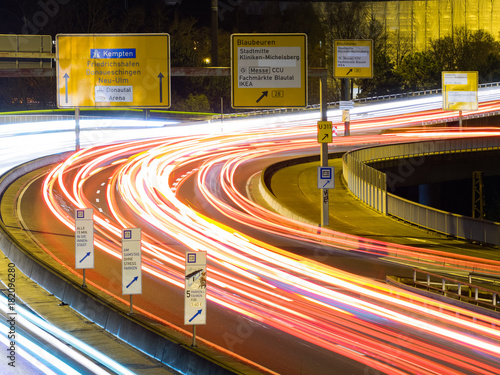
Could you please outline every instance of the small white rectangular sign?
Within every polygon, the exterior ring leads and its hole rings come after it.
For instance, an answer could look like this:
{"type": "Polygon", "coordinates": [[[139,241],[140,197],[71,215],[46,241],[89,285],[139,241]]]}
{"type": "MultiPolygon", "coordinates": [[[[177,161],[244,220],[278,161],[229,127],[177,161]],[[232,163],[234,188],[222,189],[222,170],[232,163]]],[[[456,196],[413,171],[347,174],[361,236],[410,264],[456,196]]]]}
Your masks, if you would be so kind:
{"type": "Polygon", "coordinates": [[[450,91],[448,94],[448,102],[453,103],[461,102],[470,103],[475,103],[477,100],[477,91],[450,91]]]}
{"type": "Polygon", "coordinates": [[[86,208],[84,209],[77,209],[75,212],[75,269],[89,269],[94,268],[94,231],[93,208],[86,208]]]}
{"type": "Polygon", "coordinates": [[[371,62],[370,51],[370,46],[352,46],[339,45],[337,48],[337,67],[367,68],[370,67],[371,62]]]}
{"type": "Polygon", "coordinates": [[[122,229],[122,295],[142,294],[142,262],[141,239],[141,229],[139,228],[122,229]]]}
{"type": "Polygon", "coordinates": [[[106,102],[133,102],[133,86],[95,86],[95,102],[105,103],[106,102]]]}
{"type": "Polygon", "coordinates": [[[317,178],[317,187],[320,189],[333,189],[334,187],[334,167],[318,167],[317,178]]]}
{"type": "Polygon", "coordinates": [[[206,263],[207,257],[207,251],[199,251],[197,252],[186,252],[185,269],[185,298],[184,321],[184,325],[202,325],[206,324],[206,293],[207,271],[206,263]]]}
{"type": "Polygon", "coordinates": [[[444,84],[447,85],[467,85],[468,83],[468,77],[467,73],[445,73],[444,76],[444,84]]]}
{"type": "Polygon", "coordinates": [[[273,47],[257,48],[237,47],[238,81],[238,87],[267,88],[271,87],[276,88],[300,88],[302,83],[301,70],[301,47],[273,47]]]}

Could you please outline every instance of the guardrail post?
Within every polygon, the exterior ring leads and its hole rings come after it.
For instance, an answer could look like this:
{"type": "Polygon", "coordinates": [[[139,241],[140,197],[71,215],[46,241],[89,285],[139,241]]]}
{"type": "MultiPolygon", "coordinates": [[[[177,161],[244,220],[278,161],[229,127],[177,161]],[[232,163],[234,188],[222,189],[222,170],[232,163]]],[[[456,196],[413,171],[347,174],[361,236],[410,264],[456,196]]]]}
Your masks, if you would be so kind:
{"type": "Polygon", "coordinates": [[[459,302],[461,299],[461,285],[462,287],[461,283],[458,283],[458,291],[457,291],[459,302]]]}
{"type": "Polygon", "coordinates": [[[496,293],[493,293],[492,296],[492,303],[495,310],[496,310],[497,298],[495,297],[497,297],[496,293]]]}
{"type": "Polygon", "coordinates": [[[417,271],[415,270],[413,270],[413,280],[414,286],[416,286],[417,280],[417,271]]]}
{"type": "Polygon", "coordinates": [[[474,298],[477,305],[478,301],[478,287],[475,287],[475,298],[474,298]]]}
{"type": "Polygon", "coordinates": [[[430,274],[427,274],[427,285],[429,291],[430,289],[430,274]]]}
{"type": "Polygon", "coordinates": [[[444,277],[442,280],[442,291],[444,296],[446,296],[446,283],[444,277]]]}

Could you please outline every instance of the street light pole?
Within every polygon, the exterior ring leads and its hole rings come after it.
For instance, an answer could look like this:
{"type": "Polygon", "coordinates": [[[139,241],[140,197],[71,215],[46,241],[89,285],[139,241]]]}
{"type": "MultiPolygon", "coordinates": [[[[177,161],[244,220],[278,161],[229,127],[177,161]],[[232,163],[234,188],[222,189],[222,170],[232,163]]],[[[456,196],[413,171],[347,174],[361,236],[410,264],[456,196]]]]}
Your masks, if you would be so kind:
{"type": "Polygon", "coordinates": [[[211,22],[212,32],[211,51],[212,67],[219,67],[218,50],[218,0],[211,0],[211,22]]]}

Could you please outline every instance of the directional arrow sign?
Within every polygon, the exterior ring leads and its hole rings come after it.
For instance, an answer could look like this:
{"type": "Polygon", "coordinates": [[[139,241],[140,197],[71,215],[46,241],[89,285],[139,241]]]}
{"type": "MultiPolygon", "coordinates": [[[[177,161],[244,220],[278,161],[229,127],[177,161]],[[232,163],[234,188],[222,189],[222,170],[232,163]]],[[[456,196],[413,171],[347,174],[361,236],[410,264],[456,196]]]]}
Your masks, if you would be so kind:
{"type": "Polygon", "coordinates": [[[317,125],[318,127],[317,139],[319,143],[331,143],[333,139],[332,138],[332,122],[330,121],[318,121],[317,125]]]}
{"type": "Polygon", "coordinates": [[[139,228],[122,229],[122,294],[125,295],[142,294],[142,262],[141,239],[141,229],[139,228]]]}
{"type": "Polygon", "coordinates": [[[65,103],[68,103],[68,82],[69,76],[67,73],[63,76],[65,80],[65,103]]]}
{"type": "Polygon", "coordinates": [[[318,167],[318,174],[317,187],[320,189],[333,189],[334,187],[334,167],[328,167],[330,166],[326,167],[318,167]]]}
{"type": "Polygon", "coordinates": [[[168,34],[160,33],[143,33],[139,34],[57,34],[56,41],[57,104],[59,108],[104,107],[165,108],[170,106],[170,38],[168,34]]]}
{"type": "Polygon", "coordinates": [[[443,110],[463,111],[461,110],[469,111],[478,109],[478,72],[476,71],[469,72],[465,71],[455,72],[442,72],[443,110]]]}
{"type": "Polygon", "coordinates": [[[158,76],[159,80],[159,100],[161,104],[163,100],[162,94],[163,96],[162,84],[162,80],[164,77],[162,73],[160,72],[158,76]]]}
{"type": "Polygon", "coordinates": [[[263,34],[253,33],[251,34],[232,34],[231,39],[231,72],[232,104],[233,108],[280,108],[289,107],[302,108],[307,106],[307,34],[263,34]]]}
{"type": "Polygon", "coordinates": [[[89,208],[84,209],[77,209],[75,212],[75,269],[89,269],[94,268],[94,230],[93,209],[89,208]]]}
{"type": "Polygon", "coordinates": [[[255,101],[258,103],[263,99],[263,98],[268,96],[268,91],[263,91],[261,96],[255,101]]]}
{"type": "Polygon", "coordinates": [[[373,40],[334,40],[334,52],[335,56],[334,61],[334,74],[335,78],[373,78],[373,40]]]}
{"type": "Polygon", "coordinates": [[[199,314],[200,316],[203,310],[201,309],[197,311],[195,315],[189,319],[189,322],[192,322],[199,314]]]}
{"type": "Polygon", "coordinates": [[[135,276],[131,282],[125,287],[128,288],[132,285],[132,284],[138,280],[138,276],[135,276]]]}
{"type": "Polygon", "coordinates": [[[184,325],[197,325],[206,324],[206,283],[207,285],[206,263],[207,253],[203,251],[198,252],[187,252],[186,255],[185,278],[185,297],[184,320],[184,325]]]}
{"type": "Polygon", "coordinates": [[[85,259],[91,255],[91,252],[87,252],[87,254],[85,254],[85,256],[78,262],[81,263],[85,260],[85,259]]]}

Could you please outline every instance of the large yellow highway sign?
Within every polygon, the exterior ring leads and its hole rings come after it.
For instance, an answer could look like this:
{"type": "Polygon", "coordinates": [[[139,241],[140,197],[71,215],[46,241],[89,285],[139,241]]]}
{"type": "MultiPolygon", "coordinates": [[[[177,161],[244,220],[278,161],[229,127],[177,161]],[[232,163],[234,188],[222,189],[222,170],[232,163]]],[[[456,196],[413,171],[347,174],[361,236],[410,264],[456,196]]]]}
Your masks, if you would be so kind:
{"type": "Polygon", "coordinates": [[[469,72],[465,71],[449,72],[443,71],[442,75],[443,110],[478,110],[478,71],[469,72]]]}
{"type": "Polygon", "coordinates": [[[373,40],[334,40],[334,74],[335,78],[373,78],[373,40]]]}
{"type": "Polygon", "coordinates": [[[232,108],[307,107],[307,36],[303,34],[232,34],[231,39],[231,66],[232,108]]]}
{"type": "Polygon", "coordinates": [[[57,103],[59,108],[93,107],[130,107],[147,108],[170,107],[170,65],[169,34],[58,34],[56,38],[57,80],[57,103]]]}

